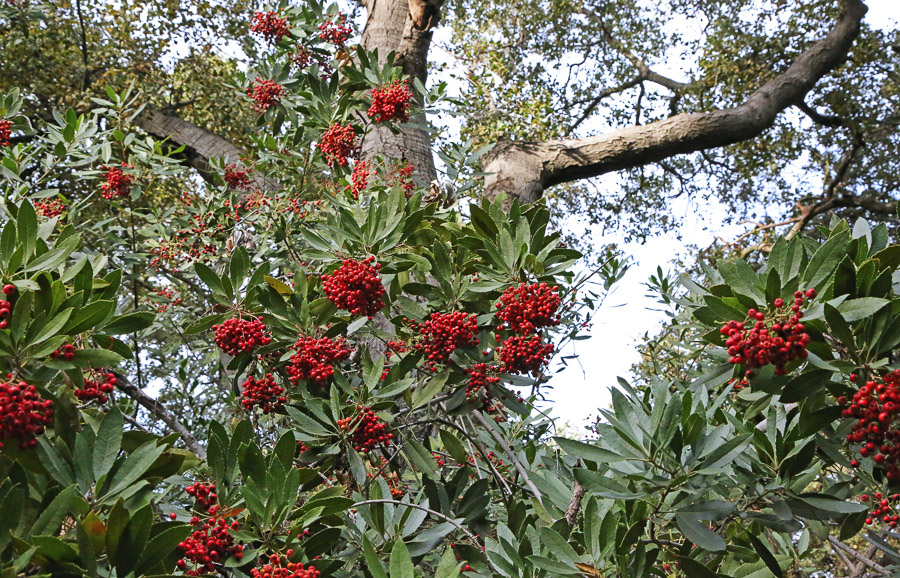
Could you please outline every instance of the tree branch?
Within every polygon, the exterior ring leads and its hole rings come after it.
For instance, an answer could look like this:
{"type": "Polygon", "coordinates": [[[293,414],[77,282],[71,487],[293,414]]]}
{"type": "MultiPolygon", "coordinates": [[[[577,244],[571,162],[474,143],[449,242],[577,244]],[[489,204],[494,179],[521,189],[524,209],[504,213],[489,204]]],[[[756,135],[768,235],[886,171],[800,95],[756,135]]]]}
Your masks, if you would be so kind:
{"type": "Polygon", "coordinates": [[[154,416],[164,422],[173,432],[178,433],[188,447],[200,460],[206,460],[206,450],[186,427],[162,404],[131,383],[126,376],[118,372],[112,372],[116,375],[118,389],[136,401],[154,416]]]}
{"type": "Polygon", "coordinates": [[[521,476],[526,485],[533,494],[539,503],[543,503],[541,493],[531,480],[527,472],[522,465],[505,439],[496,430],[484,416],[479,411],[475,411],[471,414],[504,450],[507,455],[513,463],[516,469],[521,476]]]}
{"type": "MultiPolygon", "coordinates": [[[[227,159],[231,162],[241,164],[247,153],[229,140],[210,131],[185,120],[178,116],[148,104],[135,120],[136,125],[157,139],[166,140],[175,148],[185,146],[183,153],[187,165],[197,170],[206,181],[212,184],[217,184],[215,178],[217,172],[210,163],[214,159],[227,159]]],[[[277,183],[267,181],[254,171],[250,174],[258,188],[268,191],[277,188],[277,183]]]]}
{"type": "Polygon", "coordinates": [[[833,546],[839,548],[849,555],[881,575],[887,576],[891,575],[886,569],[869,558],[858,552],[832,536],[828,536],[827,541],[833,546]]]}
{"type": "Polygon", "coordinates": [[[524,202],[532,202],[538,199],[547,187],[660,161],[670,157],[733,144],[754,138],[771,126],[782,111],[801,102],[819,80],[843,61],[857,36],[867,8],[860,0],[842,0],[843,11],[831,31],[801,54],[787,70],[758,89],[737,107],[702,113],[679,114],[647,125],[624,128],[597,137],[539,142],[506,142],[497,145],[485,158],[484,167],[489,174],[485,182],[487,195],[492,197],[504,191],[524,202]]]}

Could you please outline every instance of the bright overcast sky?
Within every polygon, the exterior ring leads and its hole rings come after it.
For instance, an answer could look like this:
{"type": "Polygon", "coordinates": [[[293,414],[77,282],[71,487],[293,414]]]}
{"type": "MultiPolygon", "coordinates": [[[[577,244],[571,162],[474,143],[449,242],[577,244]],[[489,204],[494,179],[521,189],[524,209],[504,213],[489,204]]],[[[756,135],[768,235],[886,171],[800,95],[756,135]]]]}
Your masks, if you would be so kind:
{"type": "MultiPolygon", "coordinates": [[[[615,386],[617,375],[628,378],[631,366],[640,359],[634,345],[645,332],[654,332],[665,318],[663,313],[651,309],[657,306],[643,285],[659,266],[666,272],[673,270],[672,261],[685,253],[685,246],[691,244],[702,247],[711,245],[717,236],[727,239],[733,239],[746,229],[739,227],[724,229],[716,226],[717,216],[723,214],[714,207],[702,207],[702,212],[685,203],[676,208],[682,219],[682,241],[676,240],[673,234],[652,238],[643,244],[621,244],[621,235],[603,235],[593,230],[593,242],[598,243],[618,242],[634,264],[595,317],[590,340],[578,342],[572,350],[564,351],[564,355],[579,354],[580,366],[576,363],[552,379],[554,390],[549,394],[554,403],[548,405],[551,415],[561,418],[560,426],[567,422],[572,426],[578,427],[597,414],[597,408],[608,406],[610,401],[609,389],[615,386]]],[[[896,0],[867,0],[870,11],[865,20],[873,26],[886,26],[889,22],[900,23],[900,3],[896,0]]]]}

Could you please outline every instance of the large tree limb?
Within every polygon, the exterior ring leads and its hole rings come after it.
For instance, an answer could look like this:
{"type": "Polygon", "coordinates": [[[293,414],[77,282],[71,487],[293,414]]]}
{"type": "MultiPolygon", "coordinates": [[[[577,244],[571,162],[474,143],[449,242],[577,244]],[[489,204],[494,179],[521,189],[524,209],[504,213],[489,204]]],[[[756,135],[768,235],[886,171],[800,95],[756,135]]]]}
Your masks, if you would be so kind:
{"type": "MultiPolygon", "coordinates": [[[[204,179],[212,184],[218,184],[215,180],[216,171],[210,162],[214,159],[227,159],[231,163],[243,165],[242,159],[247,158],[247,153],[228,139],[183,119],[175,114],[163,110],[153,105],[147,105],[135,120],[136,125],[157,139],[165,140],[174,147],[185,146],[183,153],[186,164],[197,170],[204,179]]],[[[251,173],[257,187],[264,190],[276,189],[276,184],[265,181],[257,173],[251,173]]]]}
{"type": "Polygon", "coordinates": [[[754,92],[744,103],[732,108],[703,113],[681,114],[651,124],[621,129],[596,137],[538,142],[508,142],[499,144],[489,154],[484,163],[485,172],[491,173],[486,179],[486,192],[491,197],[503,191],[524,202],[532,202],[538,199],[547,187],[660,161],[670,157],[733,144],[754,138],[771,126],[779,114],[788,107],[802,103],[805,96],[819,80],[843,61],[857,36],[867,8],[860,0],[843,0],[841,14],[830,32],[799,56],[787,70],[754,92]]]}

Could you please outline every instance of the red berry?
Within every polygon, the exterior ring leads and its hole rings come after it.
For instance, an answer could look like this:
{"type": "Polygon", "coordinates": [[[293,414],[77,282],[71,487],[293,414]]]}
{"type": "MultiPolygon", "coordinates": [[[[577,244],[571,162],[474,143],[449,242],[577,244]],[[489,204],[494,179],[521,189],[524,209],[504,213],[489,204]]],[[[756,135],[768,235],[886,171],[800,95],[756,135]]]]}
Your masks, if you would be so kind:
{"type": "Polygon", "coordinates": [[[397,80],[388,85],[372,90],[373,103],[366,113],[377,123],[388,121],[408,122],[410,102],[413,96],[405,81],[397,80]]]}
{"type": "Polygon", "coordinates": [[[323,289],[327,297],[340,309],[348,310],[353,316],[365,315],[370,318],[384,307],[383,297],[385,293],[378,271],[381,265],[370,265],[375,257],[370,257],[361,262],[350,259],[344,260],[339,268],[331,274],[322,275],[323,289]]]}

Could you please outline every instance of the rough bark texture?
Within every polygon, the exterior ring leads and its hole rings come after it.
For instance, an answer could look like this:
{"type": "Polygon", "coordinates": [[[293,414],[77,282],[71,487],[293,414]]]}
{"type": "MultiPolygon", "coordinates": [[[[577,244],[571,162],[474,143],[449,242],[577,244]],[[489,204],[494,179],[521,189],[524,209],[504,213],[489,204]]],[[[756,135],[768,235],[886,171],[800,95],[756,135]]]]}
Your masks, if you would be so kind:
{"type": "Polygon", "coordinates": [[[540,198],[546,188],[556,184],[597,176],[662,160],[669,157],[732,144],[756,137],[773,124],[779,113],[790,106],[802,103],[805,96],[822,77],[843,61],[857,36],[867,8],[860,0],[846,0],[843,4],[843,11],[830,33],[807,50],[782,74],[757,90],[742,104],[734,108],[704,113],[682,114],[651,124],[620,129],[597,137],[539,142],[507,142],[496,146],[485,160],[484,167],[491,175],[486,178],[486,191],[490,197],[503,192],[524,202],[532,202],[540,198]]]}
{"type": "MultiPolygon", "coordinates": [[[[440,8],[444,0],[368,0],[366,4],[368,19],[362,35],[361,44],[367,50],[378,50],[382,64],[390,52],[395,52],[395,63],[403,69],[404,73],[425,83],[427,78],[427,57],[433,30],[440,18],[440,8]]],[[[380,156],[386,160],[406,160],[414,166],[413,177],[422,184],[427,184],[436,178],[430,136],[424,128],[426,121],[424,114],[412,116],[410,125],[401,126],[396,134],[388,128],[376,125],[366,137],[362,149],[363,160],[380,156]]]]}

